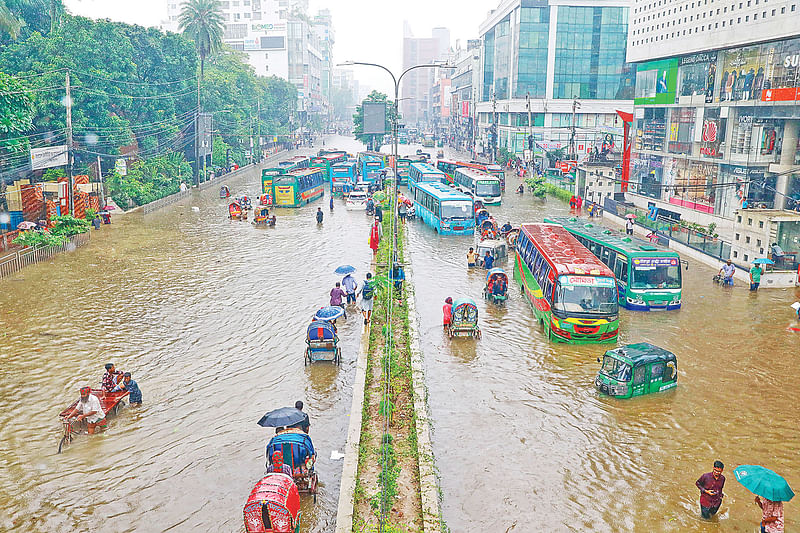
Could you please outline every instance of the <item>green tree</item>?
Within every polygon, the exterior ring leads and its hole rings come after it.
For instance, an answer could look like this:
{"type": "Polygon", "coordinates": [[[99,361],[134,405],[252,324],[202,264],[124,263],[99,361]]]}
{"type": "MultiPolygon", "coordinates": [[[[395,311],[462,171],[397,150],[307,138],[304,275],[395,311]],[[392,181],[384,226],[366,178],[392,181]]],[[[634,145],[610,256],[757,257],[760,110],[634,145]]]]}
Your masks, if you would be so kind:
{"type": "Polygon", "coordinates": [[[190,0],[184,5],[179,16],[180,29],[195,42],[201,65],[201,80],[203,77],[206,57],[218,51],[221,47],[224,30],[224,21],[221,5],[218,0],[190,0]]]}
{"type": "Polygon", "coordinates": [[[399,115],[394,109],[393,103],[389,103],[387,95],[373,90],[356,109],[356,113],[353,116],[354,130],[355,138],[366,144],[371,143],[376,151],[379,147],[377,143],[379,135],[363,134],[363,102],[385,102],[387,106],[387,110],[385,124],[385,130],[387,134],[391,134],[391,125],[394,118],[400,119],[399,115]]]}
{"type": "Polygon", "coordinates": [[[22,36],[24,37],[34,32],[46,32],[53,31],[57,25],[61,16],[64,12],[63,0],[0,0],[0,34],[3,34],[0,43],[3,44],[4,38],[12,41],[22,36]]]}

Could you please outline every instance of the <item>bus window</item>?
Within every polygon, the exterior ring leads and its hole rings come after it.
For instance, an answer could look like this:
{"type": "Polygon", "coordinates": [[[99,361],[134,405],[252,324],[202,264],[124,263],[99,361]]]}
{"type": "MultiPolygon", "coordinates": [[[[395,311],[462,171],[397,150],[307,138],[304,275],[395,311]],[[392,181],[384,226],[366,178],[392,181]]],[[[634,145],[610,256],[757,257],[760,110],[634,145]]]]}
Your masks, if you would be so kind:
{"type": "Polygon", "coordinates": [[[661,378],[664,372],[664,364],[660,363],[656,363],[651,368],[651,373],[650,377],[651,381],[658,378],[661,378]]]}
{"type": "Polygon", "coordinates": [[[633,380],[633,384],[634,386],[643,384],[645,380],[646,365],[641,365],[643,366],[636,367],[634,371],[633,380]]]}
{"type": "Polygon", "coordinates": [[[615,251],[609,249],[608,252],[608,261],[604,260],[604,262],[609,268],[613,270],[614,268],[616,258],[617,254],[615,251]]]}
{"type": "Polygon", "coordinates": [[[627,258],[623,256],[617,256],[614,271],[616,278],[620,281],[627,283],[628,273],[628,265],[627,258]]]}
{"type": "Polygon", "coordinates": [[[544,261],[543,255],[539,254],[538,255],[535,264],[535,268],[534,270],[538,277],[539,273],[541,272],[544,261]]]}
{"type": "Polygon", "coordinates": [[[607,266],[610,266],[614,264],[609,262],[609,260],[611,252],[607,247],[602,247],[602,252],[600,258],[603,263],[607,266]]]}

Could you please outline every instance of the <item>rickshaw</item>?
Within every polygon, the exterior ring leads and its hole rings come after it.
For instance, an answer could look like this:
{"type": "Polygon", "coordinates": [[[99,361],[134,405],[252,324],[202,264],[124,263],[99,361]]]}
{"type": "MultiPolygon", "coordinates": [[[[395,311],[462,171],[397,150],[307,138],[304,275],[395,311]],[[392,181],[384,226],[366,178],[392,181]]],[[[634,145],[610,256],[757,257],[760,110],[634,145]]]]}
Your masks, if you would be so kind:
{"type": "Polygon", "coordinates": [[[602,361],[598,357],[597,362],[602,362],[602,366],[595,380],[595,387],[600,393],[619,398],[628,398],[667,390],[677,386],[677,360],[675,354],[649,343],[644,342],[627,345],[605,352],[602,361]]]}
{"type": "MultiPolygon", "coordinates": [[[[59,444],[57,453],[61,453],[63,447],[70,444],[74,438],[73,435],[82,433],[86,425],[84,421],[79,422],[72,418],[68,418],[73,412],[80,400],[75,400],[71,405],[62,411],[59,415],[63,424],[64,432],[59,444]]],[[[125,390],[114,392],[108,392],[102,389],[91,389],[91,394],[97,397],[106,416],[111,415],[116,415],[124,404],[124,398],[129,395],[129,391],[125,390]]],[[[103,426],[99,426],[101,431],[103,426]]]]}
{"type": "Polygon", "coordinates": [[[486,239],[494,240],[499,236],[499,232],[497,224],[495,220],[491,218],[488,218],[479,223],[478,228],[481,240],[488,240],[486,239]]]}
{"type": "Polygon", "coordinates": [[[247,210],[251,209],[252,207],[252,202],[250,198],[245,193],[237,198],[237,200],[239,203],[242,209],[247,210]]]}
{"type": "Polygon", "coordinates": [[[274,451],[282,451],[284,464],[289,465],[293,473],[292,476],[299,492],[312,494],[316,502],[318,476],[314,469],[316,457],[312,442],[308,434],[297,428],[291,428],[273,436],[266,448],[267,466],[271,464],[274,451]]]}
{"type": "Polygon", "coordinates": [[[480,338],[481,332],[478,323],[478,309],[475,301],[470,298],[460,298],[453,303],[451,317],[451,323],[448,325],[447,332],[449,338],[465,336],[480,338]]]}
{"type": "Polygon", "coordinates": [[[307,327],[307,347],[305,351],[304,364],[313,363],[319,361],[330,361],[336,364],[341,364],[341,348],[337,346],[339,340],[335,326],[330,322],[322,320],[315,320],[307,327]]]}
{"type": "Polygon", "coordinates": [[[259,199],[260,205],[265,206],[272,206],[272,195],[268,193],[264,194],[262,194],[259,199]]]}
{"type": "Polygon", "coordinates": [[[481,208],[475,212],[475,219],[476,225],[480,226],[484,221],[490,219],[490,214],[488,210],[481,208]]]}
{"type": "Polygon", "coordinates": [[[256,225],[267,225],[269,221],[269,210],[267,206],[257,206],[254,211],[254,219],[252,223],[256,225]]]}
{"type": "Polygon", "coordinates": [[[238,201],[234,201],[229,204],[229,218],[233,220],[242,220],[246,219],[247,215],[246,211],[244,211],[238,201]]]}
{"type": "Polygon", "coordinates": [[[299,533],[301,516],[299,492],[291,476],[281,473],[269,473],[260,480],[253,488],[244,507],[244,525],[246,533],[299,533]]]}
{"type": "Polygon", "coordinates": [[[488,271],[487,274],[485,286],[483,292],[484,298],[496,304],[501,304],[507,300],[508,294],[508,276],[502,268],[493,268],[488,271]]]}
{"type": "Polygon", "coordinates": [[[518,237],[520,232],[520,228],[513,228],[508,232],[504,236],[508,245],[513,248],[518,237]]]}
{"type": "Polygon", "coordinates": [[[228,187],[224,185],[222,186],[221,186],[219,191],[219,195],[221,199],[229,198],[230,196],[230,191],[228,187]]]}
{"type": "Polygon", "coordinates": [[[487,251],[494,257],[495,263],[500,259],[507,257],[507,247],[506,243],[500,240],[491,239],[487,239],[479,242],[476,248],[476,251],[481,259],[485,256],[487,251]]]}

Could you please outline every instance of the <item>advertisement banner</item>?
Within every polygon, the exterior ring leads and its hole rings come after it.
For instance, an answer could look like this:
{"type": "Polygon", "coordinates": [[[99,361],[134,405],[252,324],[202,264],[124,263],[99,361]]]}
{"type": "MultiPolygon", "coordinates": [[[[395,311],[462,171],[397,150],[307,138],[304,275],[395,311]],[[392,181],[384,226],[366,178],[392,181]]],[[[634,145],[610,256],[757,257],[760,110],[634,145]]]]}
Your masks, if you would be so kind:
{"type": "Polygon", "coordinates": [[[470,115],[470,102],[468,101],[462,101],[461,104],[461,116],[464,118],[468,118],[470,115]]]}
{"type": "Polygon", "coordinates": [[[761,55],[761,46],[751,46],[727,51],[722,54],[720,86],[718,101],[744,101],[754,99],[760,99],[764,81],[764,61],[761,55]]]}
{"type": "Polygon", "coordinates": [[[124,159],[117,159],[115,162],[115,170],[119,176],[126,176],[127,174],[127,161],[124,159]]]}
{"type": "Polygon", "coordinates": [[[792,39],[776,43],[762,45],[762,54],[765,58],[765,78],[763,90],[761,96],[762,101],[795,101],[800,100],[800,39],[792,39]]]}
{"type": "Polygon", "coordinates": [[[678,67],[678,58],[665,60],[655,61],[637,64],[637,68],[634,103],[638,105],[645,104],[675,104],[678,67]]]}
{"type": "Polygon", "coordinates": [[[713,101],[714,90],[716,77],[717,59],[717,52],[707,52],[683,57],[679,59],[677,94],[679,96],[704,96],[705,102],[709,103],[713,101]]]}
{"type": "Polygon", "coordinates": [[[40,148],[33,148],[30,150],[31,170],[36,170],[68,165],[68,150],[66,145],[50,147],[40,148]]]}

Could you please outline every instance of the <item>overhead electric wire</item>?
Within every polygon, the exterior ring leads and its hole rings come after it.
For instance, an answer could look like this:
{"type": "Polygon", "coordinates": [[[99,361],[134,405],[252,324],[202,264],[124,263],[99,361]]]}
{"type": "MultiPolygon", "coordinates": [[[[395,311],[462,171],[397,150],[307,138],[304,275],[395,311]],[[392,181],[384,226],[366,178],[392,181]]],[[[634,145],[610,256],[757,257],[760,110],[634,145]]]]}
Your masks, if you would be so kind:
{"type": "Polygon", "coordinates": [[[119,93],[111,93],[88,88],[85,86],[78,85],[71,88],[76,91],[81,91],[94,96],[107,96],[113,98],[127,98],[139,100],[152,100],[170,98],[179,98],[191,95],[196,95],[196,89],[192,88],[179,92],[156,95],[130,95],[119,93]]]}
{"type": "Polygon", "coordinates": [[[189,78],[164,82],[151,82],[149,81],[145,82],[125,80],[119,80],[97,75],[85,71],[73,69],[68,69],[72,72],[82,76],[86,76],[114,83],[145,86],[159,86],[172,85],[182,83],[188,83],[190,82],[196,85],[197,80],[197,76],[193,76],[189,78]]]}

